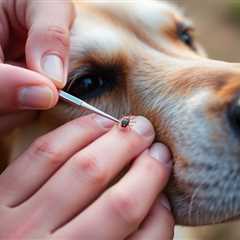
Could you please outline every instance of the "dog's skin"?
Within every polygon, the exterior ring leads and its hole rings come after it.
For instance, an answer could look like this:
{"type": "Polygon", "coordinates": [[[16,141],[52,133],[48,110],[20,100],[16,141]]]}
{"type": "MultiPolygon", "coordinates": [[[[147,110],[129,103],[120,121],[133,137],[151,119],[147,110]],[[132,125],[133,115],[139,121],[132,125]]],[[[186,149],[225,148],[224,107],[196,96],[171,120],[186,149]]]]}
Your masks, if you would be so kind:
{"type": "MultiPolygon", "coordinates": [[[[144,115],[152,121],[156,130],[157,140],[167,144],[172,152],[174,163],[174,171],[167,189],[167,193],[172,205],[177,224],[190,225],[201,225],[218,223],[231,220],[240,216],[240,174],[239,122],[240,113],[238,101],[238,94],[240,90],[240,64],[234,64],[207,59],[202,49],[195,41],[191,43],[191,24],[176,7],[165,2],[149,0],[137,1],[75,1],[77,17],[72,29],[71,40],[71,51],[68,90],[87,100],[95,106],[117,117],[121,117],[127,114],[144,115]]],[[[85,111],[73,108],[61,102],[54,110],[42,112],[39,118],[31,127],[24,129],[24,135],[20,134],[15,143],[20,151],[32,142],[34,138],[71,119],[86,113],[85,111]],[[21,144],[28,133],[27,143],[21,144]]]]}

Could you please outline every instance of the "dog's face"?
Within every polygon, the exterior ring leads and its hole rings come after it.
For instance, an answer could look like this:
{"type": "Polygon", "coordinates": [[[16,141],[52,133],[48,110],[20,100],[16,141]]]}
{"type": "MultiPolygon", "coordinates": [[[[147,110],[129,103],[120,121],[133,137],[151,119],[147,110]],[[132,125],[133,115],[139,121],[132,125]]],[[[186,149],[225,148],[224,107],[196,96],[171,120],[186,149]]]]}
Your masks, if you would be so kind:
{"type": "MultiPolygon", "coordinates": [[[[177,223],[193,225],[206,224],[226,221],[240,216],[240,98],[238,98],[240,91],[240,65],[210,60],[205,57],[203,52],[193,38],[192,34],[193,28],[190,22],[174,7],[165,2],[148,0],[144,1],[77,1],[76,6],[77,17],[72,30],[69,80],[66,89],[73,94],[88,101],[97,107],[117,117],[129,114],[141,114],[149,118],[155,126],[157,139],[168,145],[172,152],[174,161],[174,171],[167,191],[172,204],[177,223]]],[[[59,105],[54,111],[64,122],[85,112],[64,105],[59,105]]]]}

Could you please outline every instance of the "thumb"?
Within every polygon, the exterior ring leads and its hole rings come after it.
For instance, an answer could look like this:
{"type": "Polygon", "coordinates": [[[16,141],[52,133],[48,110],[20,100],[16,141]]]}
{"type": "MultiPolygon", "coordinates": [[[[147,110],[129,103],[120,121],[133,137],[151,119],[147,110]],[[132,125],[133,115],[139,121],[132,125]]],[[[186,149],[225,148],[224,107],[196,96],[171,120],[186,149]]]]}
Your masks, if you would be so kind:
{"type": "Polygon", "coordinates": [[[54,0],[56,1],[37,1],[33,0],[31,1],[27,1],[26,12],[27,20],[26,18],[26,23],[29,30],[26,46],[26,60],[28,68],[43,74],[52,80],[57,88],[63,88],[67,80],[68,68],[69,40],[69,30],[74,18],[73,7],[70,1],[54,0]]]}

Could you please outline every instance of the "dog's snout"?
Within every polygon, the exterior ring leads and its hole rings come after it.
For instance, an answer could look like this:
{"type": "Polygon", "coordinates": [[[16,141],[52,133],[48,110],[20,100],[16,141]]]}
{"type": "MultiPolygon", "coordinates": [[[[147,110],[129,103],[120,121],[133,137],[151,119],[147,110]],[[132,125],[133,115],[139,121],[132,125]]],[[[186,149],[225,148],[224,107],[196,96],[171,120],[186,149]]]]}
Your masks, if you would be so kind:
{"type": "Polygon", "coordinates": [[[228,109],[228,116],[230,124],[234,131],[235,132],[240,136],[240,95],[239,95],[229,104],[228,109]]]}

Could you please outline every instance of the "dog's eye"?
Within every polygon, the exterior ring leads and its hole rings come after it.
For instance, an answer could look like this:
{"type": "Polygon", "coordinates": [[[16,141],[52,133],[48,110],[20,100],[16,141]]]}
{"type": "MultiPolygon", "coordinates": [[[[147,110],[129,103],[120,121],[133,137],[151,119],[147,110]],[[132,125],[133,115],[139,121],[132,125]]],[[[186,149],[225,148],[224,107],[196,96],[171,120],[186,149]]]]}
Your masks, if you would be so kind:
{"type": "Polygon", "coordinates": [[[97,97],[103,94],[108,91],[112,90],[115,85],[116,85],[118,77],[119,77],[118,73],[114,71],[111,69],[91,69],[93,70],[89,70],[85,73],[84,73],[80,70],[73,71],[69,76],[68,83],[65,88],[64,90],[73,95],[82,99],[88,99],[97,97]]]}
{"type": "Polygon", "coordinates": [[[189,32],[187,31],[183,31],[180,33],[180,37],[183,42],[187,45],[191,47],[192,47],[193,43],[193,38],[189,32]]]}
{"type": "Polygon", "coordinates": [[[79,77],[76,78],[76,75],[74,80],[72,80],[72,84],[69,84],[67,91],[68,92],[73,95],[80,98],[84,99],[92,97],[98,93],[96,92],[98,92],[105,87],[104,85],[104,81],[101,76],[100,76],[93,74],[87,74],[87,75],[79,77]]]}
{"type": "Polygon", "coordinates": [[[194,41],[193,33],[193,29],[192,28],[181,25],[179,25],[178,28],[178,35],[181,41],[189,47],[194,50],[195,50],[194,41]]]}

